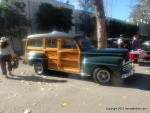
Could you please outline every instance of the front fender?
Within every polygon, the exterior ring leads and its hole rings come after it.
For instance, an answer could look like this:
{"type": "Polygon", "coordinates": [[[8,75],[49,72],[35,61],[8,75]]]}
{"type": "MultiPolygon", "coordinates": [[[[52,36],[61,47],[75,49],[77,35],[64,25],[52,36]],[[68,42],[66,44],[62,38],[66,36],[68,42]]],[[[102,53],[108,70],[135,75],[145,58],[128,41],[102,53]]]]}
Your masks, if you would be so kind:
{"type": "Polygon", "coordinates": [[[36,62],[40,61],[44,63],[45,64],[47,64],[48,60],[48,59],[45,55],[44,53],[40,52],[30,51],[27,55],[27,60],[28,64],[32,65],[33,64],[36,62]]]}
{"type": "Polygon", "coordinates": [[[114,74],[118,74],[120,72],[121,68],[121,66],[123,59],[122,57],[114,56],[100,56],[96,57],[87,57],[83,58],[82,63],[81,75],[87,76],[91,76],[95,68],[100,67],[104,67],[108,69],[114,73],[114,74]]]}

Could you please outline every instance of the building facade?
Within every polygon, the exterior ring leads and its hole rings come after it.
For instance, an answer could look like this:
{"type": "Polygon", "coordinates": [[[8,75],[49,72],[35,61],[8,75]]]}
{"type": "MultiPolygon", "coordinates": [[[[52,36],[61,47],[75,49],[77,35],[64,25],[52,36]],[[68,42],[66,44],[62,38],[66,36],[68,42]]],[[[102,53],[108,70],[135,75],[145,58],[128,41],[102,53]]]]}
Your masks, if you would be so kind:
{"type": "MultiPolygon", "coordinates": [[[[26,5],[25,10],[25,14],[28,20],[30,20],[31,25],[28,32],[29,34],[34,33],[38,32],[37,31],[36,14],[38,12],[39,8],[39,6],[43,3],[48,3],[56,7],[64,7],[70,9],[74,11],[74,6],[66,3],[61,2],[54,0],[23,0],[23,1],[25,4],[26,5]]],[[[73,30],[73,26],[71,30],[72,32],[73,30]]],[[[72,21],[74,21],[73,19],[72,21]]]]}

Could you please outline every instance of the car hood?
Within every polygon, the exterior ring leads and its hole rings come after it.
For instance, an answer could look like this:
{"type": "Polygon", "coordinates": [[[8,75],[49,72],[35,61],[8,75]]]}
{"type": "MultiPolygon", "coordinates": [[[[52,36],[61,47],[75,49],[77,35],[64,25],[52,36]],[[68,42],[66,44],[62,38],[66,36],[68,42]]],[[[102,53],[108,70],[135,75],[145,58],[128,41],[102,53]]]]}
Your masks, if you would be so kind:
{"type": "Polygon", "coordinates": [[[86,56],[119,56],[123,57],[127,60],[129,60],[129,54],[127,49],[119,48],[105,48],[99,49],[93,48],[95,49],[90,49],[82,51],[82,54],[86,56]]]}

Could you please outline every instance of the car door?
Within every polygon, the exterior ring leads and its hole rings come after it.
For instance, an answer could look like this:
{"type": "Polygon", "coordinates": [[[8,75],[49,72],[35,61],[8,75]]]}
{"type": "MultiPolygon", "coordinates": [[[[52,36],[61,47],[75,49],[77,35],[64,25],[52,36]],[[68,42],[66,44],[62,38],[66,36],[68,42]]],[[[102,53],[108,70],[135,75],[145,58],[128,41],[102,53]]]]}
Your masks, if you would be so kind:
{"type": "Polygon", "coordinates": [[[56,69],[57,70],[59,66],[59,62],[58,49],[58,39],[56,38],[48,38],[46,39],[45,40],[45,53],[48,59],[48,68],[52,69],[56,69]]]}
{"type": "Polygon", "coordinates": [[[79,73],[80,71],[80,50],[75,40],[67,38],[65,39],[66,38],[62,38],[60,42],[60,48],[59,52],[60,58],[60,69],[64,71],[76,73],[79,73]]]}

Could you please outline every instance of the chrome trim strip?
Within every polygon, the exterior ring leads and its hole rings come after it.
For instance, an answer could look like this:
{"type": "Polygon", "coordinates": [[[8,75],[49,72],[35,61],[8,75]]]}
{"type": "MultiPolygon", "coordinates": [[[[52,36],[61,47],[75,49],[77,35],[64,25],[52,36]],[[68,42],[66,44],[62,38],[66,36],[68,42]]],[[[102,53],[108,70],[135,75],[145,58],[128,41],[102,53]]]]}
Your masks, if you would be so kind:
{"type": "Polygon", "coordinates": [[[111,64],[101,63],[97,63],[89,62],[85,62],[89,64],[93,64],[104,65],[109,65],[114,66],[118,66],[118,64],[111,64]]]}
{"type": "MultiPolygon", "coordinates": [[[[102,55],[109,55],[114,53],[99,53],[87,52],[83,52],[80,54],[90,54],[88,55],[94,54],[99,55],[97,54],[102,55]]],[[[117,55],[123,55],[121,53],[117,53],[117,55]]]]}
{"type": "Polygon", "coordinates": [[[48,68],[48,70],[50,70],[55,71],[68,73],[73,74],[79,74],[80,76],[80,72],[78,73],[74,72],[70,72],[63,70],[51,68],[48,68]]]}

